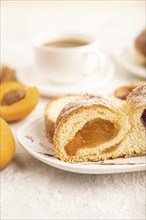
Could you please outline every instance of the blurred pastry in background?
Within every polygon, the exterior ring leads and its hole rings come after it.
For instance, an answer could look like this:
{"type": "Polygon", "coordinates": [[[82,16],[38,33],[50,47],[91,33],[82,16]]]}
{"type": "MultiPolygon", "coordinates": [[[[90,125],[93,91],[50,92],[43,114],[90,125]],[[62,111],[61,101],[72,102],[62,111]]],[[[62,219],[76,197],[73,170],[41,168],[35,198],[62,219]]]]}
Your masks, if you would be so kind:
{"type": "Polygon", "coordinates": [[[134,44],[135,54],[135,58],[138,63],[142,65],[146,65],[146,30],[145,30],[139,34],[135,40],[134,44]]]}
{"type": "Polygon", "coordinates": [[[139,86],[141,86],[145,84],[146,82],[144,81],[136,81],[131,83],[130,83],[116,88],[110,96],[110,98],[114,100],[115,102],[116,100],[117,105],[121,105],[121,104],[125,103],[126,100],[130,92],[132,92],[132,90],[139,86]]]}
{"type": "Polygon", "coordinates": [[[16,73],[15,69],[12,68],[5,65],[2,65],[0,68],[0,83],[2,83],[10,81],[15,81],[16,79],[16,73]]]}

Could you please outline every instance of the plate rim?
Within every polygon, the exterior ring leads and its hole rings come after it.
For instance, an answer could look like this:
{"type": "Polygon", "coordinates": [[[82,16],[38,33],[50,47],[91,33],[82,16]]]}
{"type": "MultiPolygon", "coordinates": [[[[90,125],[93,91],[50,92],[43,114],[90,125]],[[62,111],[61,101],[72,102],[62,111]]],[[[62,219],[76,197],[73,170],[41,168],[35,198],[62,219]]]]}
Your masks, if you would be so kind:
{"type": "Polygon", "coordinates": [[[146,165],[145,163],[139,164],[121,164],[123,165],[117,164],[113,165],[105,164],[95,164],[95,162],[91,162],[92,166],[90,164],[86,164],[86,165],[81,162],[82,163],[71,163],[62,161],[58,159],[56,160],[52,160],[52,158],[48,156],[40,154],[39,152],[36,152],[23,144],[23,141],[21,141],[21,136],[23,133],[22,131],[26,129],[28,126],[29,125],[33,125],[34,123],[43,122],[43,117],[41,116],[36,119],[28,122],[21,126],[17,132],[17,135],[16,135],[19,145],[30,154],[37,159],[47,164],[48,165],[55,167],[59,169],[77,173],[96,174],[104,174],[115,173],[132,172],[146,170],[146,165]]]}

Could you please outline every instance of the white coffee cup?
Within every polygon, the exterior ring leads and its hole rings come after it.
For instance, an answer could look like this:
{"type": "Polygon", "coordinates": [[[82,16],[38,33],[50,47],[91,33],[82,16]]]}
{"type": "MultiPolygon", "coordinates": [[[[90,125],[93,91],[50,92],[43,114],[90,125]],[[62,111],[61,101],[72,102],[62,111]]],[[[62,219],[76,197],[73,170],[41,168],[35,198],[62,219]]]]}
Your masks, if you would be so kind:
{"type": "Polygon", "coordinates": [[[92,74],[99,69],[102,61],[101,55],[97,53],[97,46],[95,38],[91,36],[84,34],[79,34],[53,33],[55,34],[48,33],[44,33],[34,38],[33,42],[34,46],[35,58],[37,66],[42,76],[54,83],[59,83],[63,84],[80,82],[84,78],[92,74]]]}

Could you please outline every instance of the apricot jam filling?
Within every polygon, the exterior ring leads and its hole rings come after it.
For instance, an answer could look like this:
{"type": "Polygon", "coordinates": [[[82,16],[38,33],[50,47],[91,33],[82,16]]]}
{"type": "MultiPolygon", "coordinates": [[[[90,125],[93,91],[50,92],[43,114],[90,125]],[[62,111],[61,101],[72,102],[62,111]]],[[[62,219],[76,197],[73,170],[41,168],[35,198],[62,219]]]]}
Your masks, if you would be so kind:
{"type": "Polygon", "coordinates": [[[119,130],[119,129],[115,127],[114,123],[111,122],[106,120],[100,119],[95,119],[90,122],[86,124],[85,124],[83,128],[77,132],[73,139],[68,142],[64,149],[69,156],[75,156],[77,151],[82,148],[93,148],[98,146],[99,145],[111,140],[112,138],[116,136],[119,130]]]}

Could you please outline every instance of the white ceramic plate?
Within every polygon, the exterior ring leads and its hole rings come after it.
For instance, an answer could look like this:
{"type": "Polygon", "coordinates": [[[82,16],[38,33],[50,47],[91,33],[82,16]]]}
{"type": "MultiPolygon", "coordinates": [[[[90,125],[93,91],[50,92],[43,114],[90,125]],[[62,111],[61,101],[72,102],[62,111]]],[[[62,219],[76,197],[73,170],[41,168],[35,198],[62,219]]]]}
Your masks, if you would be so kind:
{"type": "Polygon", "coordinates": [[[146,158],[143,156],[139,157],[127,158],[122,158],[113,160],[109,160],[102,162],[92,162],[72,163],[64,162],[59,160],[55,155],[52,144],[50,144],[45,136],[43,118],[41,118],[31,123],[27,124],[20,128],[17,136],[19,142],[21,146],[33,156],[39,160],[47,164],[60,169],[72,172],[80,173],[95,174],[102,174],[115,173],[128,172],[144,170],[146,167],[146,158]]]}
{"type": "Polygon", "coordinates": [[[128,73],[138,76],[138,77],[146,79],[146,67],[143,66],[139,64],[135,61],[134,54],[132,47],[127,48],[123,49],[120,53],[117,53],[113,55],[114,60],[120,65],[127,71],[128,71],[128,73]]]}
{"type": "Polygon", "coordinates": [[[102,55],[104,65],[102,66],[101,66],[100,70],[82,80],[80,83],[74,84],[70,84],[66,85],[56,84],[52,83],[44,78],[38,70],[35,65],[31,64],[20,68],[17,75],[19,81],[29,86],[34,86],[35,84],[39,90],[41,95],[51,97],[56,97],[67,94],[77,94],[84,93],[89,92],[87,93],[92,93],[96,92],[107,84],[112,78],[115,72],[113,63],[104,55],[102,55]]]}

